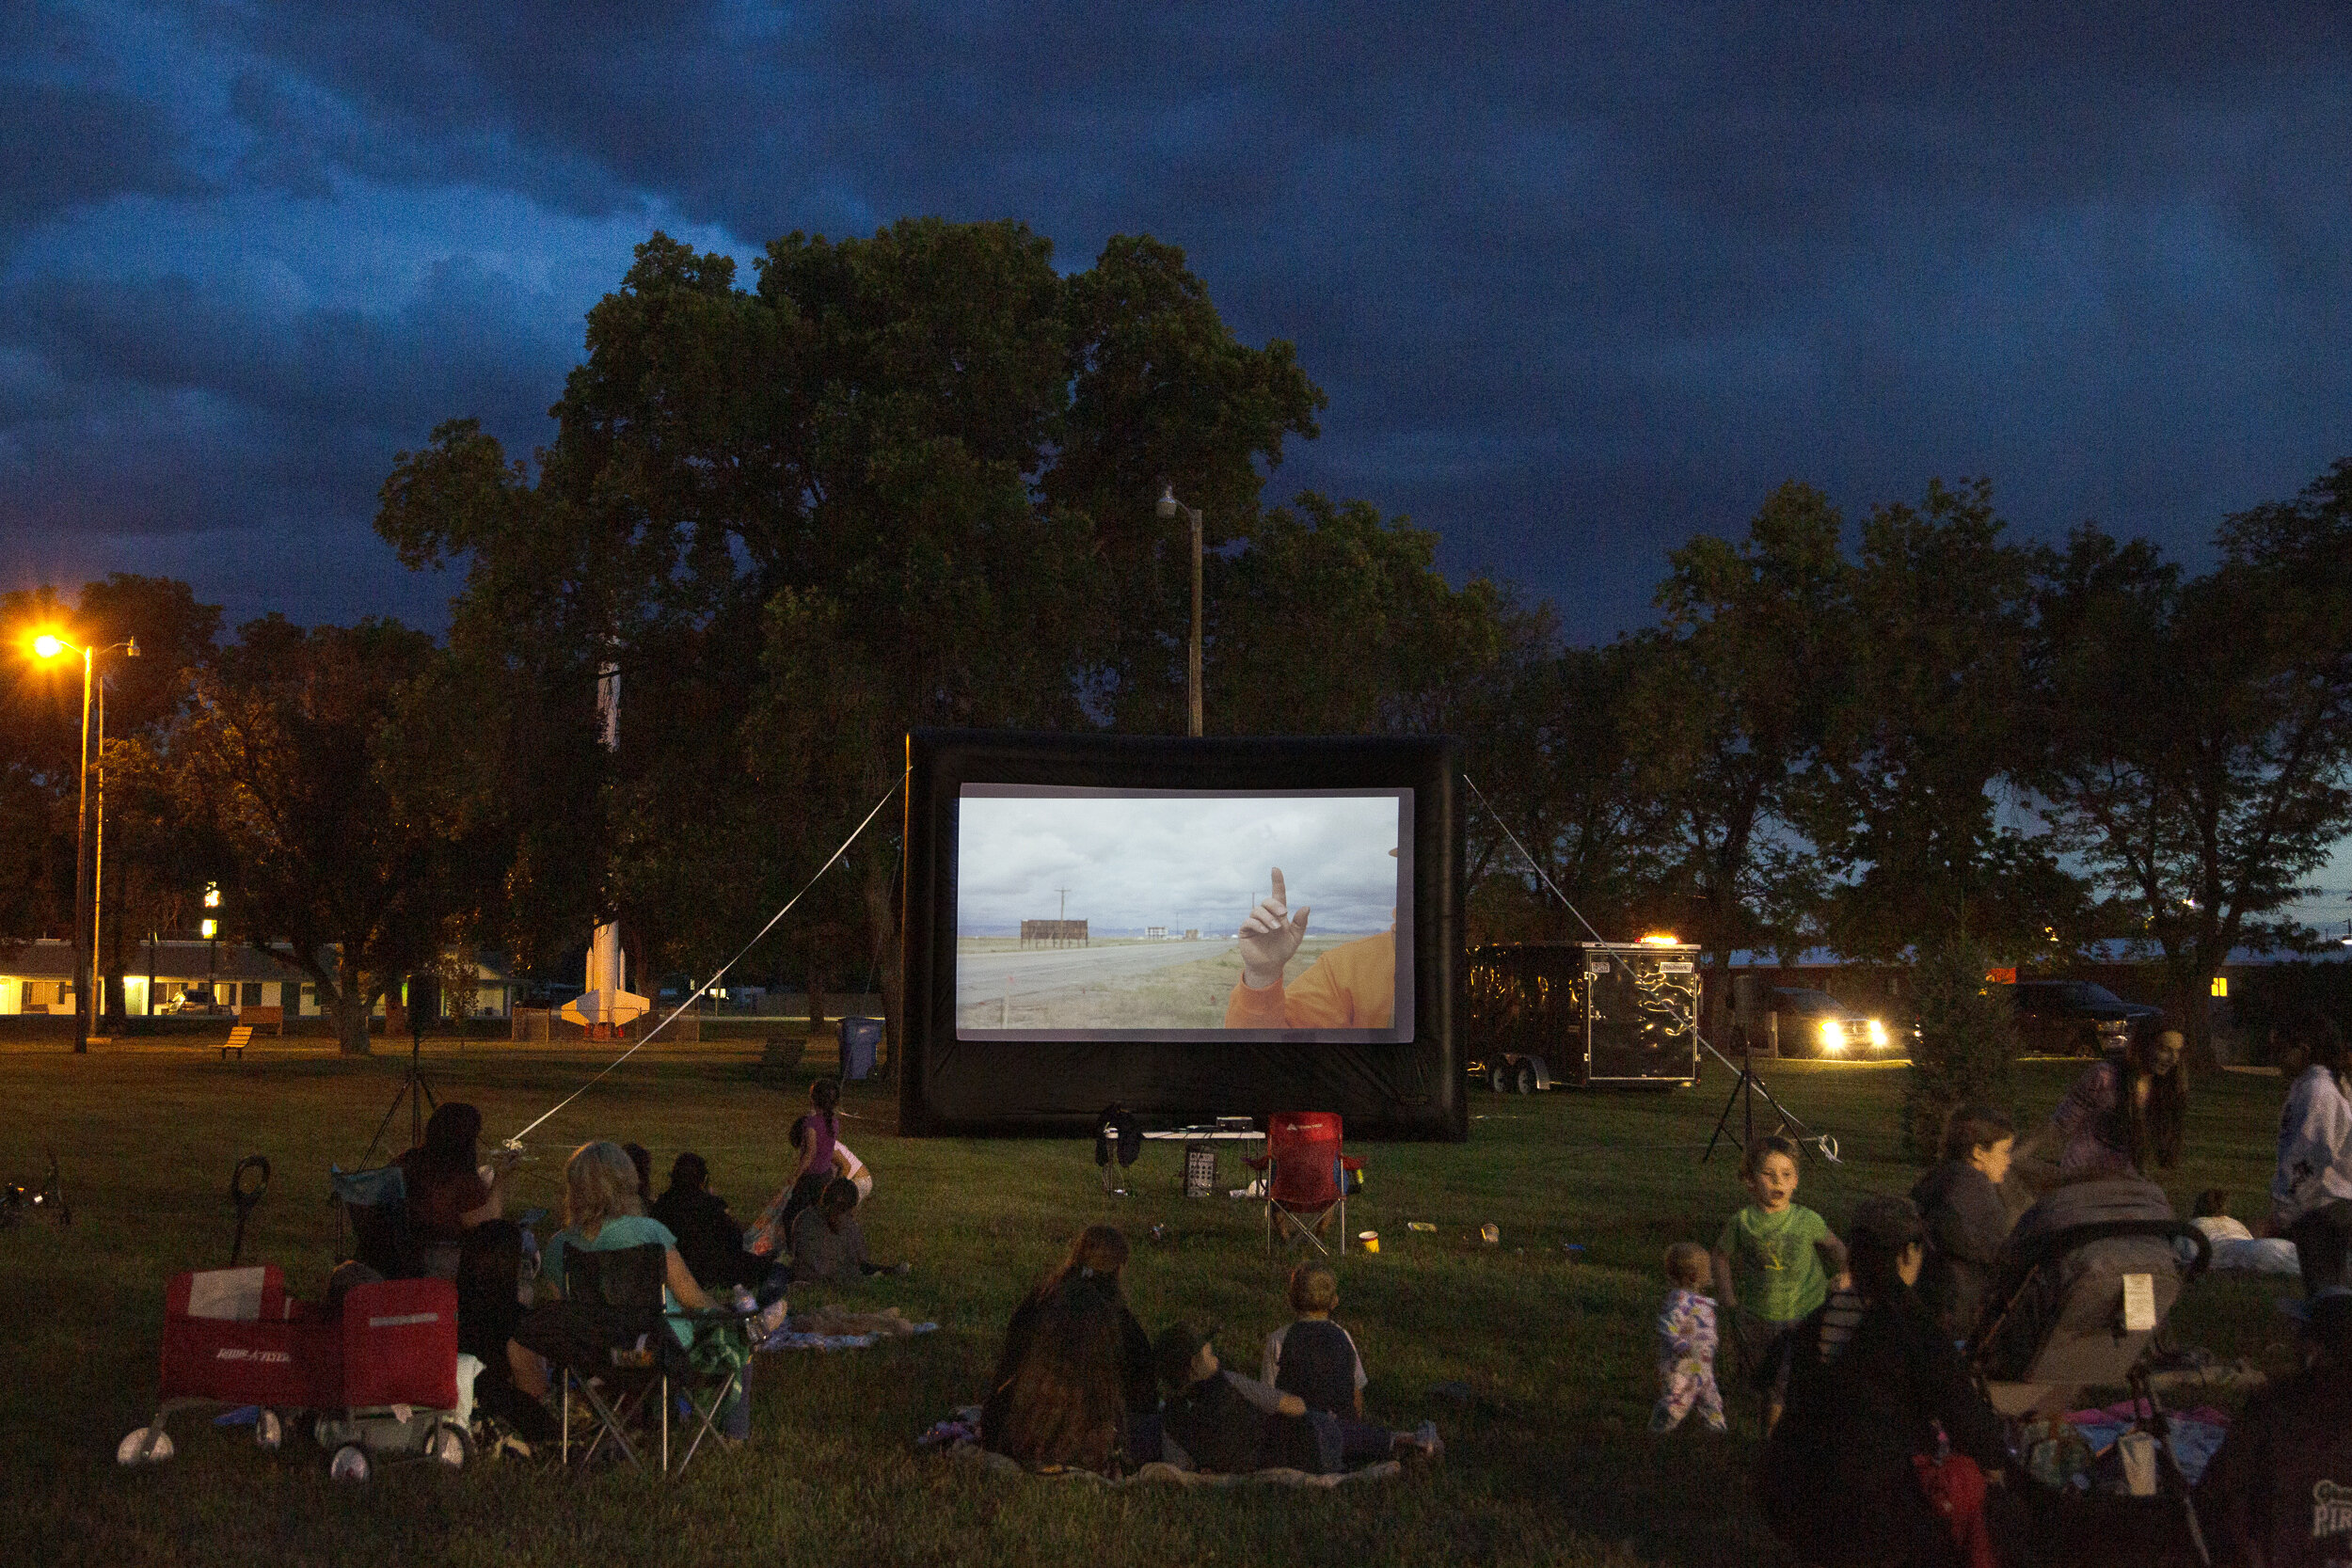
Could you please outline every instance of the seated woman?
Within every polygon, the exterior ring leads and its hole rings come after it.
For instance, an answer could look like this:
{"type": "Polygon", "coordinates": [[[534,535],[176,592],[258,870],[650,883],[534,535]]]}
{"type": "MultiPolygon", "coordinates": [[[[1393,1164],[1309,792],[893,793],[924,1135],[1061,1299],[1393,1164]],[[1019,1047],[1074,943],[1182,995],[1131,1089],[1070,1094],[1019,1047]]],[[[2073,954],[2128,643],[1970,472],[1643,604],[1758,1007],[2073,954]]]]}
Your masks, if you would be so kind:
{"type": "Polygon", "coordinates": [[[1129,1256],[1128,1243],[1117,1227],[1094,1225],[1075,1239],[1066,1259],[1031,1291],[1014,1312],[982,1415],[981,1441],[988,1448],[1031,1466],[1068,1465],[1107,1473],[1128,1457],[1139,1463],[1158,1458],[1158,1392],[1152,1346],[1120,1293],[1119,1274],[1129,1256]]]}
{"type": "Polygon", "coordinates": [[[1846,1230],[1852,1287],[1836,1292],[1781,1342],[1790,1374],[1786,1412],[1766,1444],[1758,1474],[1759,1499],[1774,1533],[1804,1560],[1822,1565],[1951,1564],[1965,1560],[1949,1524],[1932,1508],[1916,1459],[1937,1454],[1939,1424],[1953,1451],[1991,1474],[2009,1464],[1999,1418],[1978,1394],[1953,1345],[1912,1296],[1924,1259],[1924,1227],[1907,1200],[1874,1196],[1859,1203],[1846,1230]]]}
{"type": "Polygon", "coordinates": [[[754,1285],[766,1275],[768,1264],[744,1250],[744,1227],[729,1213],[726,1199],[708,1191],[708,1167],[702,1155],[687,1150],[675,1160],[667,1188],[650,1207],[650,1216],[667,1227],[677,1239],[678,1251],[697,1281],[713,1290],[754,1285]]]}
{"type": "Polygon", "coordinates": [[[847,1178],[836,1178],[825,1188],[816,1207],[803,1211],[797,1220],[791,1241],[793,1284],[853,1285],[877,1273],[906,1273],[906,1264],[887,1267],[870,1261],[862,1229],[853,1214],[860,1199],[855,1183],[847,1178]]]}
{"type": "Polygon", "coordinates": [[[513,1167],[512,1154],[502,1150],[494,1164],[484,1165],[478,1148],[482,1119],[478,1109],[469,1103],[453,1102],[439,1106],[428,1121],[421,1143],[394,1159],[405,1176],[407,1221],[412,1244],[418,1249],[425,1275],[453,1280],[458,1276],[461,1249],[468,1230],[502,1214],[507,1179],[513,1167]]]}
{"type": "MultiPolygon", "coordinates": [[[[583,1349],[583,1322],[562,1297],[565,1255],[572,1250],[602,1254],[653,1243],[665,1247],[665,1309],[712,1310],[718,1306],[700,1286],[678,1251],[676,1238],[666,1226],[643,1214],[637,1195],[638,1176],[634,1163],[620,1146],[607,1141],[581,1145],[566,1162],[564,1227],[546,1245],[544,1290],[554,1295],[524,1316],[507,1348],[515,1382],[524,1392],[544,1401],[550,1390],[548,1358],[578,1359],[583,1349]]],[[[748,1433],[748,1411],[739,1395],[721,1429],[731,1437],[748,1433]]],[[[695,1348],[693,1324],[675,1314],[666,1323],[681,1348],[695,1348]]],[[[712,1339],[713,1350],[723,1350],[734,1341],[712,1339]]]]}

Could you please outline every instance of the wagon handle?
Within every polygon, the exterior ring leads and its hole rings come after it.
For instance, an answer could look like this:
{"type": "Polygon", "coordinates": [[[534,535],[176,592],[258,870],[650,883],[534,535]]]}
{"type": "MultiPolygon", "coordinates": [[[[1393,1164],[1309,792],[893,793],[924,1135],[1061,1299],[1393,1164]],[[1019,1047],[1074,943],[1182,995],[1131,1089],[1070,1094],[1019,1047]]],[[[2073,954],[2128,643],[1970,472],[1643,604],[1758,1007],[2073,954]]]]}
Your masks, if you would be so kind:
{"type": "Polygon", "coordinates": [[[238,1264],[247,1216],[266,1193],[272,1173],[270,1162],[262,1154],[252,1154],[244,1158],[234,1168],[228,1194],[236,1212],[236,1227],[228,1267],[234,1268],[238,1264]],[[248,1171],[258,1172],[258,1180],[248,1188],[245,1180],[248,1171]]]}

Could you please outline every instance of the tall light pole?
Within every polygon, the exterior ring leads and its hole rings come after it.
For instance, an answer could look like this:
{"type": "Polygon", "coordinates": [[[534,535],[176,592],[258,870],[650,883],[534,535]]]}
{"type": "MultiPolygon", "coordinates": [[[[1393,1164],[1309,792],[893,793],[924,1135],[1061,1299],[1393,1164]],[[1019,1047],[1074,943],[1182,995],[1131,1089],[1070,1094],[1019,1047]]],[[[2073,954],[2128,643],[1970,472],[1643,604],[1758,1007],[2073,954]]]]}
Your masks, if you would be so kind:
{"type": "Polygon", "coordinates": [[[1202,515],[1200,509],[1187,506],[1175,498],[1171,483],[1164,483],[1164,493],[1155,506],[1158,517],[1171,520],[1181,514],[1188,516],[1190,524],[1192,607],[1188,666],[1188,735],[1196,738],[1202,735],[1201,661],[1202,624],[1202,515]]]}
{"type": "Polygon", "coordinates": [[[77,811],[77,850],[75,905],[76,991],[75,1053],[86,1053],[97,1016],[92,985],[98,956],[95,924],[97,917],[97,880],[89,854],[89,800],[91,698],[96,657],[121,649],[128,657],[139,657],[135,638],[103,648],[77,645],[50,632],[35,637],[31,647],[37,656],[47,660],[73,651],[82,655],[84,673],[77,811]],[[92,935],[86,948],[82,937],[86,931],[92,935]]]}

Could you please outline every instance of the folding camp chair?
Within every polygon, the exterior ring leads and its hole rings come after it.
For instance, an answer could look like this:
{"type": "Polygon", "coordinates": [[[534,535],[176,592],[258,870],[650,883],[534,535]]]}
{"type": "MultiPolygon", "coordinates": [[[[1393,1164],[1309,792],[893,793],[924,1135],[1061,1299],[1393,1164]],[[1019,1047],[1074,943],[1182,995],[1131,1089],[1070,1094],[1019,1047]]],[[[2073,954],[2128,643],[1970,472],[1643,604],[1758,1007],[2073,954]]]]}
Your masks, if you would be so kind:
{"type": "Polygon", "coordinates": [[[1343,1154],[1343,1119],[1335,1113],[1289,1113],[1268,1118],[1266,1154],[1246,1164],[1265,1175],[1265,1222],[1269,1254],[1278,1233],[1294,1245],[1302,1239],[1327,1256],[1330,1250],[1316,1231],[1336,1212],[1343,1239],[1345,1234],[1345,1198],[1349,1174],[1361,1170],[1363,1160],[1343,1154]]]}
{"type": "Polygon", "coordinates": [[[564,1255],[564,1302],[574,1304],[586,1332],[583,1342],[560,1369],[563,1387],[560,1452],[567,1464],[572,1456],[572,1395],[580,1394],[594,1430],[582,1448],[582,1460],[593,1458],[608,1441],[634,1467],[644,1462],[631,1433],[651,1418],[658,1437],[660,1468],[671,1470],[673,1397],[683,1398],[691,1436],[675,1467],[679,1474],[689,1465],[744,1377],[749,1358],[716,1376],[697,1370],[670,1329],[674,1320],[709,1325],[721,1332],[741,1333],[750,1314],[724,1310],[689,1313],[664,1307],[667,1247],[650,1243],[601,1253],[569,1247],[564,1255]],[[589,1347],[601,1342],[601,1358],[589,1347]]]}
{"type": "Polygon", "coordinates": [[[405,1172],[397,1164],[350,1172],[330,1166],[330,1191],[339,1212],[339,1224],[350,1227],[351,1245],[350,1258],[386,1279],[416,1278],[426,1274],[421,1244],[408,1223],[405,1172]]]}

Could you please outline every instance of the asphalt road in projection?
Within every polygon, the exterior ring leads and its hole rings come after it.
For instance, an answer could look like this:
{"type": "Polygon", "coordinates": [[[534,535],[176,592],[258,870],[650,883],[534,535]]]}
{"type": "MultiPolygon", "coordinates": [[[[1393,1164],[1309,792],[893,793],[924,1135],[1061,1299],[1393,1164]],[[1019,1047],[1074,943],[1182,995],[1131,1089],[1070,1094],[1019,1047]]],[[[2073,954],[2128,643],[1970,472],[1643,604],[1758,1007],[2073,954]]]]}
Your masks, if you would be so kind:
{"type": "Polygon", "coordinates": [[[957,1000],[960,1006],[1005,998],[1030,998],[1142,975],[1160,969],[1212,958],[1233,951],[1238,943],[1230,939],[1161,942],[1083,948],[1050,948],[958,955],[957,1000]]]}

